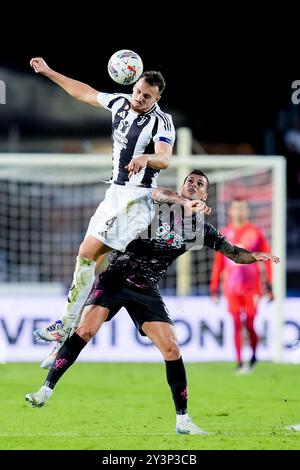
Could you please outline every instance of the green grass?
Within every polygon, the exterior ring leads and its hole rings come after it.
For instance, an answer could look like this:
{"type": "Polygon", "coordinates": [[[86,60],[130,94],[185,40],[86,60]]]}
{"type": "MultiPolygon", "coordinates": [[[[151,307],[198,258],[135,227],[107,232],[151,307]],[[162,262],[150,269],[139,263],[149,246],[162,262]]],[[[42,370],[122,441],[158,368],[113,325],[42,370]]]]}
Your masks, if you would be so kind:
{"type": "Polygon", "coordinates": [[[74,365],[57,385],[52,397],[43,408],[33,409],[26,403],[24,397],[27,392],[38,390],[46,374],[37,364],[11,363],[0,366],[1,404],[0,449],[100,449],[104,450],[125,449],[133,450],[142,449],[170,450],[187,449],[300,449],[300,433],[286,430],[287,425],[300,423],[300,381],[299,366],[259,363],[253,374],[248,376],[234,376],[231,363],[206,363],[186,364],[189,382],[189,413],[197,424],[215,434],[208,436],[188,436],[178,435],[174,432],[175,420],[173,404],[165,376],[164,364],[132,363],[81,363],[74,365]]]}

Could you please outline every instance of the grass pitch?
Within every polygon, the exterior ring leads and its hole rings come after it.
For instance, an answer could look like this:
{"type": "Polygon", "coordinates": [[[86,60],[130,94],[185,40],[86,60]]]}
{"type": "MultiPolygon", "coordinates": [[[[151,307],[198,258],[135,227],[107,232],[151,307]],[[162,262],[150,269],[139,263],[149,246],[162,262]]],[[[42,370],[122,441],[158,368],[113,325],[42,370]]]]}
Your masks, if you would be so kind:
{"type": "Polygon", "coordinates": [[[32,409],[25,401],[25,393],[38,390],[46,375],[37,363],[11,363],[0,366],[1,406],[0,449],[69,449],[134,450],[141,449],[148,450],[255,449],[300,449],[300,432],[287,430],[285,426],[300,423],[300,380],[299,365],[277,365],[269,363],[259,363],[251,376],[234,376],[232,363],[195,363],[186,365],[189,384],[189,413],[195,423],[214,434],[207,436],[185,436],[175,434],[175,413],[170,391],[166,381],[164,364],[140,363],[80,363],[73,366],[56,386],[52,397],[42,409],[32,409]]]}

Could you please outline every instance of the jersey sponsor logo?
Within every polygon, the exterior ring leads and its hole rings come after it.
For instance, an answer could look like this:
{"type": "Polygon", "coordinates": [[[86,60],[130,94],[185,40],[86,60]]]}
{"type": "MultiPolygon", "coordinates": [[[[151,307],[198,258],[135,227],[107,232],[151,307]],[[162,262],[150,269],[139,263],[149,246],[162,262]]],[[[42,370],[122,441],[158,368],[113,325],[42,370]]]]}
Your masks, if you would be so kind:
{"type": "Polygon", "coordinates": [[[156,232],[156,236],[160,239],[162,239],[167,242],[168,245],[173,246],[180,248],[184,243],[184,239],[180,234],[175,232],[176,231],[171,231],[171,227],[170,226],[167,222],[163,222],[161,226],[158,228],[156,232]]]}
{"type": "Polygon", "coordinates": [[[113,138],[117,143],[121,144],[122,148],[126,149],[127,147],[128,140],[122,133],[117,130],[115,130],[114,133],[113,138]]]}
{"type": "Polygon", "coordinates": [[[130,125],[130,123],[126,120],[122,120],[119,125],[119,131],[120,129],[121,133],[125,133],[127,129],[130,125]]]}

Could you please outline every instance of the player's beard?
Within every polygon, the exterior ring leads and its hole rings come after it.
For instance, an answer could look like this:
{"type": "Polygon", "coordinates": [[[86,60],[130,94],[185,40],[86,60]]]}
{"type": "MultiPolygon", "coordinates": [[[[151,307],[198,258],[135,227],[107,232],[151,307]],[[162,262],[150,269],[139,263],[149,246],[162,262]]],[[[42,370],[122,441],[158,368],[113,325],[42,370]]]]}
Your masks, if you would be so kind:
{"type": "Polygon", "coordinates": [[[146,111],[142,105],[138,106],[135,106],[134,102],[131,103],[131,108],[134,112],[138,113],[142,113],[146,112],[146,111]]]}

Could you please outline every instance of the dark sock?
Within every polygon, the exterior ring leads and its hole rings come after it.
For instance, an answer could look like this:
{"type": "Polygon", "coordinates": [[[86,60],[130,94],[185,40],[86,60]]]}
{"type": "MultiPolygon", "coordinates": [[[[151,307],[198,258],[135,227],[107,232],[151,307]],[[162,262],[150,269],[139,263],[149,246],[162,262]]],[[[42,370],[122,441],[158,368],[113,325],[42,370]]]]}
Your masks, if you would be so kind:
{"type": "Polygon", "coordinates": [[[176,411],[176,414],[182,415],[187,413],[187,398],[188,394],[187,389],[187,382],[184,364],[181,356],[179,359],[171,361],[165,361],[166,365],[166,370],[167,380],[171,390],[176,411]]]}
{"type": "Polygon", "coordinates": [[[49,387],[53,389],[55,385],[62,376],[66,371],[75,361],[83,348],[86,346],[87,342],[75,333],[69,338],[68,338],[59,351],[55,360],[54,364],[48,374],[44,385],[49,387]]]}
{"type": "Polygon", "coordinates": [[[255,354],[253,354],[251,358],[249,363],[250,367],[252,367],[256,364],[257,360],[255,354]]]}

